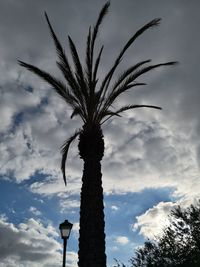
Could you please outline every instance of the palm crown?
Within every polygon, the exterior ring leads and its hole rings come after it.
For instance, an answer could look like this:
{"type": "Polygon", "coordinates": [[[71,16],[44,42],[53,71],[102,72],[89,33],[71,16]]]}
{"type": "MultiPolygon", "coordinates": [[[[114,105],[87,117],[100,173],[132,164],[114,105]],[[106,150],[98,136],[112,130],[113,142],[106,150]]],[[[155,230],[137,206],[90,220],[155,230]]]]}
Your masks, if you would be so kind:
{"type": "MultiPolygon", "coordinates": [[[[96,25],[92,28],[90,26],[87,38],[86,51],[86,66],[82,66],[76,47],[69,35],[68,37],[69,45],[74,65],[74,68],[72,68],[62,46],[53,29],[46,13],[45,15],[52,37],[54,41],[58,56],[57,66],[61,71],[67,83],[65,83],[48,73],[30,64],[20,61],[19,64],[34,73],[52,86],[53,88],[73,110],[71,117],[79,116],[83,122],[84,127],[100,126],[110,118],[114,116],[119,116],[123,112],[132,109],[144,107],[157,109],[161,109],[161,107],[149,105],[126,105],[116,110],[113,106],[118,97],[133,87],[146,85],[145,83],[137,82],[136,79],[147,72],[159,67],[169,65],[174,65],[176,61],[150,65],[151,60],[142,61],[130,67],[121,74],[114,83],[111,83],[112,78],[126,51],[141,34],[150,28],[159,25],[161,19],[159,18],[154,19],[138,30],[128,41],[124,46],[111,68],[103,79],[99,86],[97,75],[100,62],[103,50],[103,45],[98,53],[96,58],[94,58],[95,44],[100,26],[108,10],[110,4],[108,1],[103,7],[99,15],[96,25]]],[[[70,144],[81,132],[81,130],[77,130],[72,136],[65,141],[62,147],[62,158],[61,167],[65,184],[66,184],[65,165],[70,144]]]]}

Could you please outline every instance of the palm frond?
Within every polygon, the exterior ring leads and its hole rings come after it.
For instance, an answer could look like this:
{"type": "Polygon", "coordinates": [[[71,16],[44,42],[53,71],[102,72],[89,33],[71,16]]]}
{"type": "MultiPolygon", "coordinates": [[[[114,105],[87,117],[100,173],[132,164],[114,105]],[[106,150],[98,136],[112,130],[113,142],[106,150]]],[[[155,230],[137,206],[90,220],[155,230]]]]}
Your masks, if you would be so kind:
{"type": "Polygon", "coordinates": [[[116,113],[119,114],[125,111],[132,109],[139,108],[144,108],[142,107],[157,109],[162,110],[162,108],[158,106],[152,105],[127,105],[117,110],[116,113]]]}
{"type": "Polygon", "coordinates": [[[110,5],[110,2],[109,1],[107,2],[106,3],[101,10],[99,14],[99,16],[97,20],[96,24],[93,31],[91,42],[91,54],[93,53],[94,47],[95,42],[99,28],[99,27],[101,24],[103,20],[103,19],[107,13],[110,5]]]}
{"type": "Polygon", "coordinates": [[[108,100],[111,105],[117,97],[122,93],[123,93],[132,87],[140,85],[146,85],[143,83],[133,83],[135,80],[137,78],[145,73],[149,72],[151,70],[164,66],[174,65],[178,63],[176,62],[165,62],[167,63],[162,63],[149,66],[146,67],[141,69],[136,72],[132,74],[126,79],[122,85],[115,90],[112,91],[108,97],[108,100]],[[110,98],[110,102],[109,100],[110,98]]]}
{"type": "Polygon", "coordinates": [[[65,85],[65,84],[53,76],[46,72],[30,64],[26,63],[22,61],[18,61],[19,64],[23,67],[32,72],[41,78],[53,87],[54,90],[73,108],[75,103],[78,103],[77,99],[71,94],[69,90],[65,85]]]}
{"type": "Polygon", "coordinates": [[[67,68],[66,67],[65,63],[61,60],[56,62],[58,67],[62,73],[64,77],[68,83],[70,87],[74,94],[75,94],[75,93],[79,87],[79,85],[76,79],[75,78],[75,77],[72,70],[71,71],[71,67],[67,68]]]}
{"type": "Polygon", "coordinates": [[[125,52],[132,44],[141,34],[150,28],[157,26],[160,24],[161,18],[156,18],[154,19],[148,23],[146,24],[135,33],[129,40],[124,47],[120,54],[118,58],[122,58],[122,57],[125,52]]]}
{"type": "Polygon", "coordinates": [[[103,7],[100,12],[95,26],[93,30],[91,41],[91,61],[93,64],[93,58],[94,48],[95,42],[98,32],[100,26],[103,20],[103,19],[107,13],[110,5],[110,4],[109,0],[103,7]]]}
{"type": "Polygon", "coordinates": [[[65,64],[67,69],[70,70],[71,70],[70,67],[68,60],[62,47],[62,46],[55,33],[48,17],[47,13],[45,11],[45,15],[50,31],[51,35],[53,39],[57,52],[60,59],[65,64]]]}
{"type": "Polygon", "coordinates": [[[90,99],[88,107],[88,116],[90,113],[90,118],[94,118],[95,117],[96,109],[98,105],[100,98],[98,97],[99,95],[96,91],[95,93],[95,88],[98,81],[98,79],[96,77],[99,64],[101,56],[103,50],[103,46],[102,46],[97,57],[95,64],[92,80],[90,86],[90,99]]]}
{"type": "Polygon", "coordinates": [[[62,157],[61,164],[61,170],[62,172],[65,185],[66,185],[66,177],[65,166],[67,158],[69,148],[71,144],[76,138],[79,134],[80,134],[81,130],[77,130],[72,136],[65,141],[61,148],[62,157]]]}
{"type": "Polygon", "coordinates": [[[60,60],[60,64],[58,64],[59,67],[62,66],[64,67],[60,68],[64,75],[64,76],[69,84],[71,88],[71,89],[75,89],[75,84],[77,87],[77,83],[73,74],[73,72],[70,65],[68,60],[65,54],[64,50],[54,31],[52,26],[51,25],[50,21],[46,12],[45,11],[45,16],[49,27],[52,38],[53,38],[57,53],[60,60]],[[65,70],[65,72],[62,71],[65,70]]]}
{"type": "Polygon", "coordinates": [[[89,27],[88,35],[87,37],[86,52],[86,71],[88,83],[88,86],[89,88],[92,80],[92,71],[91,56],[91,27],[89,27]]]}
{"type": "Polygon", "coordinates": [[[146,60],[138,63],[133,66],[132,66],[125,71],[123,73],[115,83],[112,90],[110,91],[114,91],[124,80],[125,79],[133,72],[143,65],[147,63],[151,62],[150,58],[149,60],[146,60]]]}
{"type": "Polygon", "coordinates": [[[124,84],[115,91],[111,92],[109,96],[107,97],[105,101],[102,98],[102,102],[99,103],[99,107],[100,105],[102,106],[98,113],[97,114],[97,121],[100,121],[102,118],[102,114],[104,114],[106,110],[110,107],[119,95],[125,92],[131,88],[133,87],[142,86],[146,85],[146,83],[131,83],[133,84],[124,85],[124,84]]]}
{"type": "Polygon", "coordinates": [[[176,61],[170,61],[172,62],[161,63],[145,67],[145,68],[139,70],[128,78],[126,82],[128,84],[133,81],[140,76],[145,73],[156,68],[158,68],[164,66],[168,66],[178,64],[178,62],[176,61]]]}
{"type": "Polygon", "coordinates": [[[142,86],[146,85],[146,83],[142,83],[134,82],[136,83],[131,83],[127,84],[125,83],[122,85],[116,90],[110,93],[110,94],[107,98],[106,102],[104,106],[104,108],[106,108],[113,104],[113,103],[117,98],[118,96],[127,91],[131,88],[133,87],[142,86]]]}
{"type": "Polygon", "coordinates": [[[97,81],[96,78],[99,65],[102,53],[104,46],[102,46],[97,57],[94,68],[93,76],[92,81],[93,79],[93,83],[95,83],[95,86],[97,82],[95,81],[97,81]]]}
{"type": "MultiPolygon", "coordinates": [[[[161,110],[162,108],[158,106],[150,105],[127,105],[123,107],[114,112],[112,112],[111,110],[110,115],[108,111],[108,113],[105,113],[104,117],[109,115],[108,119],[107,117],[101,124],[105,123],[107,120],[114,116],[120,116],[119,114],[125,111],[132,109],[141,108],[145,107],[146,108],[150,108],[157,109],[161,110]]],[[[103,120],[103,117],[102,118],[103,120]]]]}
{"type": "Polygon", "coordinates": [[[80,107],[76,106],[73,111],[70,117],[71,119],[75,116],[82,114],[82,109],[80,107]]]}
{"type": "Polygon", "coordinates": [[[126,51],[139,36],[148,29],[153,27],[158,26],[161,20],[160,18],[156,18],[151,21],[138,30],[128,41],[123,48],[119,55],[115,61],[114,65],[113,66],[105,77],[103,81],[100,89],[103,94],[103,90],[105,94],[109,85],[110,81],[111,80],[114,73],[117,67],[121,61],[123,56],[126,51]]]}
{"type": "Polygon", "coordinates": [[[88,101],[88,94],[87,87],[85,81],[82,67],[77,50],[75,45],[72,40],[70,36],[68,36],[69,42],[69,44],[71,52],[75,67],[76,71],[76,77],[80,87],[80,90],[83,90],[83,94],[82,94],[86,101],[87,103],[88,101]]]}
{"type": "MultiPolygon", "coordinates": [[[[80,86],[76,81],[70,80],[69,85],[70,83],[71,92],[77,100],[79,104],[77,104],[81,107],[82,107],[85,119],[87,117],[86,104],[86,100],[83,95],[84,95],[82,91],[81,90],[80,86]]],[[[70,79],[68,72],[65,67],[61,62],[57,62],[57,65],[62,72],[64,76],[66,79],[70,79]]]]}
{"type": "Polygon", "coordinates": [[[98,56],[98,61],[96,61],[94,73],[93,75],[93,62],[94,48],[96,39],[99,29],[100,26],[104,18],[108,11],[109,5],[110,7],[110,2],[106,2],[106,3],[101,10],[98,17],[96,24],[93,29],[92,34],[91,32],[91,28],[89,28],[89,31],[87,39],[86,59],[87,72],[88,82],[88,86],[90,91],[90,95],[92,95],[93,96],[96,83],[96,74],[98,66],[102,51],[100,52],[100,56],[98,56]]]}
{"type": "Polygon", "coordinates": [[[58,62],[58,60],[56,63],[58,67],[67,81],[70,87],[72,92],[77,98],[78,100],[81,94],[80,88],[78,83],[75,78],[73,74],[73,77],[71,77],[68,71],[65,66],[62,62],[58,62]]]}
{"type": "Polygon", "coordinates": [[[75,67],[77,75],[78,75],[80,79],[83,79],[83,72],[79,57],[76,47],[70,36],[68,36],[69,45],[71,52],[75,67]]]}
{"type": "Polygon", "coordinates": [[[63,59],[63,54],[65,58],[65,56],[64,51],[54,31],[52,26],[51,25],[50,21],[46,12],[45,13],[45,17],[47,21],[50,31],[52,37],[54,41],[58,54],[61,59],[63,59]]]}
{"type": "Polygon", "coordinates": [[[116,116],[120,117],[122,116],[118,114],[118,112],[113,111],[109,110],[105,110],[103,113],[102,111],[101,118],[102,119],[108,116],[111,117],[112,116],[116,116]]]}
{"type": "Polygon", "coordinates": [[[74,96],[71,92],[72,91],[68,89],[64,83],[48,73],[30,64],[26,63],[22,61],[18,61],[19,64],[35,74],[41,78],[45,81],[52,86],[52,87],[56,92],[68,105],[72,107],[73,110],[77,108],[77,105],[80,109],[80,113],[79,114],[81,118],[85,123],[86,119],[86,115],[84,110],[80,104],[80,100],[74,96]]]}
{"type": "Polygon", "coordinates": [[[97,91],[96,93],[95,91],[94,98],[94,105],[95,103],[94,108],[94,121],[97,122],[98,114],[99,114],[99,110],[98,108],[100,104],[101,106],[101,102],[102,104],[104,100],[100,95],[99,91],[97,91]]]}
{"type": "Polygon", "coordinates": [[[119,95],[125,92],[132,87],[136,86],[145,85],[144,83],[133,83],[135,79],[144,74],[145,73],[149,72],[151,70],[158,68],[162,66],[165,66],[174,65],[178,63],[174,61],[171,62],[169,62],[157,64],[145,67],[130,75],[125,81],[122,85],[115,90],[113,90],[107,98],[107,100],[104,106],[104,108],[106,108],[110,106],[116,99],[119,95]]]}

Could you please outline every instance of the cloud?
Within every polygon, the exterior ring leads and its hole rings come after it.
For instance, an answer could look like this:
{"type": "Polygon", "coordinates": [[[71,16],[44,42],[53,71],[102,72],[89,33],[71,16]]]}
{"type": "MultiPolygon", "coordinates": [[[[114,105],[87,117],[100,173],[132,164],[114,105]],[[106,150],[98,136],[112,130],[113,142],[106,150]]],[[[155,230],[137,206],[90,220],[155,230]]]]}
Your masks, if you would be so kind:
{"type": "MultiPolygon", "coordinates": [[[[200,39],[196,33],[200,21],[198,0],[194,3],[169,0],[165,2],[153,1],[126,1],[114,0],[99,37],[99,42],[105,45],[99,75],[100,80],[111,66],[116,56],[130,36],[141,26],[155,17],[162,17],[163,21],[159,28],[153,29],[141,36],[129,50],[121,63],[115,77],[122,71],[139,61],[150,58],[156,63],[171,60],[178,60],[181,64],[173,68],[163,68],[145,75],[139,82],[147,82],[148,86],[129,91],[119,99],[117,106],[129,104],[149,104],[162,106],[163,111],[140,109],[124,113],[123,118],[116,118],[103,126],[105,145],[105,155],[102,162],[103,184],[105,195],[141,192],[148,187],[154,189],[171,187],[175,189],[170,197],[189,203],[194,198],[198,198],[200,191],[199,175],[200,161],[200,122],[199,103],[200,95],[199,86],[200,82],[198,58],[200,39]],[[144,4],[146,8],[144,15],[144,4]]],[[[58,5],[54,0],[36,1],[12,1],[2,0],[0,12],[1,21],[0,28],[1,39],[0,52],[0,111],[1,115],[0,134],[0,178],[12,180],[14,182],[27,184],[27,188],[33,193],[43,196],[58,196],[60,200],[60,207],[71,212],[76,211],[78,206],[77,196],[81,189],[82,161],[78,157],[77,141],[70,149],[66,168],[68,185],[64,187],[60,166],[61,156],[59,150],[61,145],[81,124],[79,119],[69,120],[71,111],[44,82],[19,66],[16,59],[20,59],[36,65],[52,73],[56,76],[61,77],[56,66],[56,52],[42,11],[46,10],[57,34],[64,45],[66,44],[66,34],[70,34],[77,46],[81,58],[84,63],[85,39],[89,25],[93,25],[102,4],[101,0],[92,1],[88,0],[75,2],[60,0],[58,5]]],[[[145,237],[148,233],[152,236],[158,233],[163,220],[175,203],[161,203],[137,217],[136,227],[145,237]],[[155,226],[151,223],[155,219],[155,226]]],[[[16,266],[15,262],[21,264],[21,256],[13,255],[1,260],[0,266],[16,266]]],[[[22,257],[23,266],[38,266],[38,263],[28,262],[22,257]]],[[[12,226],[15,231],[22,232],[20,226],[12,226]]],[[[71,257],[73,263],[77,256],[73,251],[71,257]]],[[[4,220],[8,227],[12,231],[11,224],[4,220]]],[[[112,210],[117,211],[113,203],[112,210]]],[[[65,48],[67,56],[69,50],[65,48]]],[[[58,251],[57,257],[61,257],[58,251]]]]}
{"type": "Polygon", "coordinates": [[[42,213],[35,207],[31,206],[29,209],[29,211],[33,214],[37,216],[40,216],[42,213]]]}
{"type": "Polygon", "coordinates": [[[66,199],[61,199],[60,202],[61,212],[64,213],[67,211],[70,212],[70,211],[74,213],[76,209],[80,207],[80,201],[76,200],[66,199]]]}
{"type": "Polygon", "coordinates": [[[114,205],[113,206],[112,204],[111,209],[115,211],[119,210],[119,207],[118,207],[114,205]]]}
{"type": "Polygon", "coordinates": [[[149,209],[144,213],[142,215],[136,216],[136,223],[133,224],[133,231],[137,231],[146,238],[154,239],[162,233],[164,228],[169,224],[169,220],[168,216],[169,216],[171,211],[179,205],[183,208],[187,208],[190,205],[196,203],[196,202],[199,198],[199,196],[191,198],[191,196],[187,197],[180,198],[177,202],[161,202],[149,209]]]}
{"type": "Polygon", "coordinates": [[[127,245],[129,243],[129,239],[125,236],[120,236],[116,237],[116,242],[120,245],[127,245]]]}
{"type": "Polygon", "coordinates": [[[77,253],[72,251],[68,251],[67,254],[66,265],[74,267],[77,267],[78,258],[78,254],[77,253]]]}
{"type": "Polygon", "coordinates": [[[79,228],[80,228],[79,222],[74,222],[73,225],[73,232],[75,232],[77,234],[79,232],[79,228]]]}
{"type": "MultiPolygon", "coordinates": [[[[56,241],[58,234],[54,227],[50,224],[46,226],[39,221],[32,218],[29,219],[25,222],[18,225],[13,224],[8,222],[5,215],[0,215],[0,233],[1,237],[0,252],[0,266],[3,267],[9,266],[13,267],[17,265],[18,266],[27,267],[25,266],[38,267],[47,267],[51,267],[61,265],[62,257],[62,248],[61,244],[56,241]]],[[[67,264],[73,267],[77,266],[77,253],[72,251],[68,251],[67,264]]]]}
{"type": "Polygon", "coordinates": [[[0,223],[1,242],[0,247],[0,252],[1,266],[14,266],[11,262],[15,263],[15,267],[16,265],[25,266],[52,266],[59,265],[62,257],[60,252],[61,246],[54,238],[58,235],[54,228],[50,225],[44,226],[41,222],[31,218],[26,223],[22,223],[17,226],[1,218],[0,223]]]}
{"type": "MultiPolygon", "coordinates": [[[[127,54],[126,59],[119,68],[124,68],[143,57],[152,55],[156,61],[167,60],[174,57],[178,59],[184,56],[182,64],[175,68],[156,71],[146,78],[149,82],[149,87],[129,92],[120,99],[117,105],[132,103],[141,103],[158,104],[164,108],[163,112],[150,110],[139,110],[125,113],[123,118],[114,120],[104,126],[106,150],[104,159],[102,163],[104,191],[108,194],[114,192],[123,193],[140,191],[147,187],[175,186],[177,196],[198,194],[200,190],[198,185],[199,173],[199,122],[198,101],[199,91],[197,87],[199,77],[189,63],[188,55],[184,52],[185,46],[180,48],[181,43],[187,44],[190,48],[191,31],[180,31],[181,22],[185,21],[185,16],[189,18],[193,11],[197,15],[193,6],[189,4],[180,5],[169,2],[164,6],[158,4],[154,5],[158,13],[165,18],[160,29],[146,33],[146,37],[140,38],[127,54]],[[159,45],[147,46],[148,40],[155,42],[155,35],[160,40],[159,45]],[[167,15],[166,10],[171,10],[170,21],[167,15]],[[186,73],[192,73],[190,78],[186,73]],[[134,51],[135,57],[130,56],[134,51]],[[180,39],[176,39],[178,32],[180,39]]],[[[59,147],[68,136],[79,126],[81,121],[68,119],[71,112],[49,87],[38,78],[14,64],[16,56],[57,74],[56,64],[51,64],[56,56],[46,24],[41,14],[40,10],[46,6],[56,30],[62,41],[66,32],[71,30],[70,25],[74,30],[74,38],[80,42],[81,35],[81,28],[85,32],[91,22],[95,20],[97,12],[96,5],[89,1],[91,10],[96,10],[85,17],[87,4],[78,3],[83,9],[76,9],[77,16],[71,20],[71,10],[75,10],[74,5],[70,2],[66,11],[64,0],[56,9],[54,1],[44,2],[41,6],[36,3],[29,6],[24,0],[24,5],[17,5],[13,3],[9,8],[3,0],[1,12],[6,25],[0,25],[0,29],[4,37],[2,45],[1,86],[0,110],[2,115],[0,154],[1,165],[0,172],[4,178],[15,179],[18,183],[31,178],[37,173],[44,174],[45,179],[40,182],[32,183],[31,190],[36,193],[50,195],[64,192],[60,169],[60,158],[59,147]],[[17,31],[13,31],[12,25],[5,14],[12,13],[17,31]],[[67,13],[67,28],[64,20],[59,18],[64,9],[67,13]],[[21,14],[29,14],[29,23],[20,20],[21,14]],[[16,48],[12,47],[16,38],[19,42],[16,48]],[[13,34],[7,35],[4,26],[13,34]],[[40,50],[36,43],[40,39],[40,50]],[[41,28],[39,32],[35,29],[41,28]]],[[[120,48],[123,40],[127,40],[132,32],[152,17],[151,5],[145,18],[135,13],[134,30],[132,16],[124,16],[131,11],[140,10],[141,4],[134,5],[128,0],[122,8],[120,2],[116,1],[111,7],[112,11],[105,22],[107,26],[103,28],[99,39],[107,45],[101,67],[100,76],[109,68],[113,56],[120,48]],[[121,25],[122,20],[126,30],[119,32],[117,25],[121,25]]],[[[79,159],[76,144],[69,152],[67,171],[69,175],[69,190],[75,194],[80,192],[80,178],[82,174],[82,163],[79,159]]],[[[199,40],[196,40],[194,49],[190,49],[194,66],[198,65],[195,57],[199,40]]],[[[81,57],[84,50],[80,45],[81,57]]],[[[98,6],[103,5],[98,0],[98,6]]]]}
{"type": "Polygon", "coordinates": [[[168,222],[168,216],[170,213],[171,209],[176,207],[178,205],[177,204],[170,202],[160,202],[160,203],[152,208],[148,209],[145,213],[141,215],[136,217],[137,222],[133,225],[133,229],[134,231],[139,230],[139,233],[143,235],[146,238],[154,239],[157,235],[161,234],[164,227],[167,226],[168,222]]]}
{"type": "MultiPolygon", "coordinates": [[[[42,102],[44,99],[39,97],[39,102],[33,105],[27,103],[27,110],[21,103],[17,104],[15,102],[16,107],[13,109],[17,110],[17,114],[13,111],[12,125],[11,129],[4,129],[5,131],[1,133],[1,137],[2,141],[0,145],[1,156],[0,161],[1,159],[0,173],[6,177],[8,173],[13,175],[17,182],[20,182],[24,180],[29,179],[37,172],[39,172],[52,175],[57,177],[61,175],[59,162],[61,157],[60,155],[59,148],[66,138],[69,137],[66,133],[66,127],[60,121],[64,111],[64,105],[60,104],[56,112],[52,112],[50,106],[42,102]],[[44,126],[44,121],[48,123],[44,126]]],[[[47,100],[54,103],[58,98],[51,92],[47,100]],[[51,100],[51,95],[55,100],[51,100]]],[[[76,122],[72,122],[71,127],[69,122],[68,129],[72,127],[71,133],[76,127],[72,128],[76,122]]],[[[9,101],[14,97],[17,92],[13,92],[10,96],[9,101]]],[[[76,164],[73,172],[72,170],[72,174],[77,173],[76,164]]],[[[68,162],[73,158],[70,156],[68,162]]],[[[18,98],[22,99],[22,95],[18,98]]],[[[32,96],[33,100],[34,96],[32,96]]]]}
{"type": "MultiPolygon", "coordinates": [[[[35,182],[31,184],[30,188],[31,192],[47,196],[50,195],[50,196],[54,195],[58,195],[62,201],[61,200],[61,204],[62,206],[63,198],[63,194],[67,195],[75,195],[80,192],[81,182],[79,177],[74,177],[68,176],[67,179],[67,187],[64,186],[63,178],[61,177],[56,177],[56,174],[55,174],[51,176],[47,176],[42,182],[35,182]]],[[[74,203],[74,205],[78,205],[76,204],[74,203]]],[[[67,203],[63,204],[64,205],[67,203]]]]}
{"type": "Polygon", "coordinates": [[[20,114],[23,111],[27,111],[29,108],[29,111],[32,107],[36,107],[39,104],[41,99],[39,94],[33,90],[32,92],[31,92],[27,90],[22,86],[18,84],[16,80],[11,81],[7,81],[3,86],[0,91],[0,109],[2,116],[0,128],[0,132],[5,132],[11,127],[13,122],[14,122],[15,116],[16,114],[20,114]],[[15,96],[14,101],[13,100],[13,96],[15,96]]]}

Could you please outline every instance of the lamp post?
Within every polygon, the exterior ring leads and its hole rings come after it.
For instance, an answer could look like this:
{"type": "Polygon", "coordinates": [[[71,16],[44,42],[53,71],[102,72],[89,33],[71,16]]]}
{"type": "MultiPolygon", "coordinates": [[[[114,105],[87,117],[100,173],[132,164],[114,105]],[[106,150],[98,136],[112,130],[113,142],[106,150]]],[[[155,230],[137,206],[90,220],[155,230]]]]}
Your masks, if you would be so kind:
{"type": "Polygon", "coordinates": [[[63,267],[65,267],[66,257],[66,253],[67,239],[69,238],[70,234],[73,224],[72,224],[67,220],[64,221],[64,222],[60,224],[59,228],[61,233],[61,237],[63,240],[63,267]]]}

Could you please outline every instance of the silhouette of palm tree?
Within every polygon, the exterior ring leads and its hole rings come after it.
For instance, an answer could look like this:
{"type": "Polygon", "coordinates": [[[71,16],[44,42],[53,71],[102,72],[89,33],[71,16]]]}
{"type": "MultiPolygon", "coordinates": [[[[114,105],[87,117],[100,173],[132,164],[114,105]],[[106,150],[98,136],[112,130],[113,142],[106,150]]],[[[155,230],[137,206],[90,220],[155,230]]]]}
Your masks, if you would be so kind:
{"type": "Polygon", "coordinates": [[[102,126],[106,121],[114,116],[121,116],[122,113],[128,110],[145,107],[148,108],[161,109],[160,107],[149,105],[126,105],[116,110],[112,107],[120,95],[137,86],[146,85],[135,80],[145,73],[162,66],[173,65],[177,62],[171,62],[149,65],[150,60],[142,61],[130,67],[121,74],[115,82],[111,84],[112,78],[126,51],[141,34],[150,28],[159,25],[160,19],[156,18],[145,25],[140,29],[129,39],[116,59],[112,67],[99,85],[97,75],[99,65],[103,49],[103,45],[94,60],[95,44],[99,28],[108,10],[110,4],[108,1],[103,7],[99,14],[96,24],[91,30],[90,26],[87,38],[86,53],[86,68],[81,64],[76,47],[70,36],[68,37],[70,50],[74,64],[74,71],[70,65],[67,57],[53,29],[46,13],[45,14],[46,18],[57,52],[59,60],[57,64],[67,82],[65,83],[48,73],[30,64],[20,61],[19,64],[35,74],[50,84],[53,88],[73,110],[71,117],[79,116],[83,122],[82,128],[75,131],[73,135],[65,141],[62,147],[62,158],[61,167],[65,184],[66,182],[65,165],[70,144],[72,143],[75,138],[79,137],[79,153],[84,162],[82,181],[80,215],[79,259],[79,267],[102,267],[106,266],[104,222],[103,190],[102,185],[101,162],[104,152],[104,143],[102,130],[102,126]]]}

